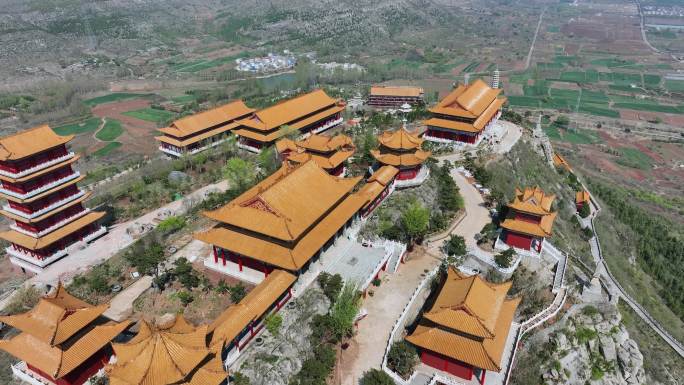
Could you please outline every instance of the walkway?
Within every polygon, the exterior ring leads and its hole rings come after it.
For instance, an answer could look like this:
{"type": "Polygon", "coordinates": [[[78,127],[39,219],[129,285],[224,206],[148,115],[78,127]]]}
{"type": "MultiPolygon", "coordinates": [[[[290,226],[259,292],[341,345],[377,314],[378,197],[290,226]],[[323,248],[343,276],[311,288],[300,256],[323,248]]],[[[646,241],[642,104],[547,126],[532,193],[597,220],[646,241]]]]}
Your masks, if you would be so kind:
{"type": "Polygon", "coordinates": [[[108,318],[118,322],[121,322],[127,319],[132,314],[134,301],[144,292],[151,287],[153,279],[151,276],[143,276],[134,283],[118,294],[110,301],[110,307],[103,315],[108,318]]]}

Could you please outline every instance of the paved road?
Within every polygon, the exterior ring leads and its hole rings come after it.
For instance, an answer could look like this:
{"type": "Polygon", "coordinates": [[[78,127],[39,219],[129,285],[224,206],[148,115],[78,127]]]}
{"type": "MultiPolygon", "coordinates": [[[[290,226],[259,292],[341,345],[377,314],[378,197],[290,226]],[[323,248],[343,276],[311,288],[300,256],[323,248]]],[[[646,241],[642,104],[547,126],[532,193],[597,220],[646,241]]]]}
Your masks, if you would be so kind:
{"type": "Polygon", "coordinates": [[[533,53],[536,42],[539,32],[541,28],[543,17],[546,11],[545,7],[540,14],[538,22],[534,36],[527,56],[524,70],[527,70],[530,66],[533,53]]]}

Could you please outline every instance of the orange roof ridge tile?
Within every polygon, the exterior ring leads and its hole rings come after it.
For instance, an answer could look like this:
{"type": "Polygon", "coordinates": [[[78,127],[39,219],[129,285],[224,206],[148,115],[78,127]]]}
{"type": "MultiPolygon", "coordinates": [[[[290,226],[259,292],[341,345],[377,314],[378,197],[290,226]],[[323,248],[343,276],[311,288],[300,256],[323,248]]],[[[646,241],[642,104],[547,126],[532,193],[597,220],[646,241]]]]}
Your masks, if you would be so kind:
{"type": "Polygon", "coordinates": [[[60,136],[55,133],[48,125],[42,125],[0,138],[0,161],[20,159],[46,150],[67,143],[73,139],[74,135],[60,136]]]}

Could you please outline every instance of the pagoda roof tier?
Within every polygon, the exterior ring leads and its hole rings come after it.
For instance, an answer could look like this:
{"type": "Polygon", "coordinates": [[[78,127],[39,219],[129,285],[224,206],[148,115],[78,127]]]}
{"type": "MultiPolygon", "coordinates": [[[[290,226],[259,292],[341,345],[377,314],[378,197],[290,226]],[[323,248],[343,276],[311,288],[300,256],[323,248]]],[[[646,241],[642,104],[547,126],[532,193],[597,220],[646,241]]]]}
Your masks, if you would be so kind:
{"type": "MultiPolygon", "coordinates": [[[[357,193],[348,196],[331,211],[326,213],[324,217],[291,247],[287,247],[260,237],[222,227],[216,227],[206,232],[194,235],[196,239],[218,246],[222,248],[287,270],[296,271],[302,268],[347,221],[367,203],[367,198],[357,193]]],[[[309,205],[316,201],[312,199],[303,199],[300,201],[309,205]]]]}
{"type": "Polygon", "coordinates": [[[349,194],[362,177],[348,178],[340,178],[329,175],[314,162],[310,161],[297,166],[283,165],[279,170],[226,205],[214,211],[204,212],[207,217],[232,226],[284,241],[293,241],[298,239],[349,194]]]}
{"type": "Polygon", "coordinates": [[[239,126],[237,122],[233,122],[225,125],[203,133],[198,135],[191,136],[186,139],[180,140],[171,136],[156,136],[155,139],[161,142],[167,143],[179,147],[185,147],[192,144],[196,143],[208,138],[216,136],[233,129],[239,126]]]}
{"type": "Polygon", "coordinates": [[[268,310],[295,282],[297,278],[293,275],[283,270],[273,270],[264,280],[247,294],[239,303],[230,306],[209,325],[208,333],[213,333],[210,344],[213,348],[219,346],[230,344],[252,321],[255,321],[264,315],[268,310]]]}
{"type": "Polygon", "coordinates": [[[0,180],[9,182],[14,183],[19,183],[27,181],[40,176],[44,175],[68,165],[75,163],[80,157],[80,155],[75,155],[75,156],[49,167],[43,169],[31,174],[23,176],[19,178],[15,178],[7,176],[0,174],[0,180]]]}
{"type": "Polygon", "coordinates": [[[538,187],[532,188],[528,187],[523,190],[516,188],[514,200],[507,206],[514,210],[539,216],[542,215],[547,215],[551,214],[551,208],[552,204],[555,199],[555,195],[548,195],[538,187]]]}
{"type": "Polygon", "coordinates": [[[521,298],[507,299],[506,295],[511,286],[511,282],[499,284],[488,283],[478,276],[467,276],[450,267],[445,281],[431,309],[425,313],[419,325],[413,333],[405,338],[410,342],[422,348],[432,351],[486,370],[499,371],[505,343],[509,333],[515,311],[521,298]]]}
{"type": "Polygon", "coordinates": [[[0,348],[19,359],[25,361],[55,379],[59,379],[69,374],[99,351],[130,325],[129,320],[121,323],[110,322],[96,326],[93,324],[82,330],[74,341],[69,341],[58,346],[52,346],[48,343],[31,334],[23,332],[9,340],[0,340],[0,348]]]}
{"type": "Polygon", "coordinates": [[[30,156],[67,143],[73,139],[74,135],[62,136],[58,135],[47,125],[41,125],[15,134],[0,138],[0,161],[16,160],[28,157],[30,156]]]}
{"type": "Polygon", "coordinates": [[[76,178],[62,184],[56,186],[51,189],[35,195],[29,198],[20,198],[0,192],[0,198],[2,198],[13,201],[19,203],[30,203],[38,200],[70,186],[77,184],[85,178],[85,175],[81,175],[76,178]]]}
{"type": "Polygon", "coordinates": [[[171,126],[159,129],[160,132],[181,139],[218,125],[225,124],[213,130],[214,135],[230,129],[225,123],[241,118],[256,111],[256,110],[246,106],[242,100],[236,100],[215,108],[182,118],[173,122],[171,126]]]}
{"type": "Polygon", "coordinates": [[[341,134],[332,137],[330,136],[316,134],[312,134],[304,140],[297,141],[296,145],[304,149],[325,153],[328,152],[337,151],[343,148],[355,148],[352,140],[349,136],[341,134]]]}
{"type": "Polygon", "coordinates": [[[473,124],[464,122],[450,120],[438,118],[430,118],[424,122],[426,126],[430,127],[436,127],[449,130],[464,132],[477,133],[483,130],[476,128],[473,124]]]}
{"type": "Polygon", "coordinates": [[[395,167],[386,165],[379,168],[368,178],[367,182],[369,183],[376,182],[384,186],[388,185],[400,171],[395,167]]]}
{"type": "Polygon", "coordinates": [[[118,361],[114,364],[107,366],[106,371],[112,385],[164,385],[182,383],[193,383],[191,376],[211,354],[206,345],[207,325],[195,327],[186,322],[182,315],[177,315],[173,322],[165,325],[150,326],[144,319],[140,324],[140,329],[137,335],[127,343],[111,343],[118,361]]]}
{"type": "Polygon", "coordinates": [[[304,163],[310,160],[312,160],[320,167],[326,170],[330,170],[334,169],[343,163],[354,154],[354,149],[349,151],[338,151],[329,156],[325,156],[307,152],[298,152],[290,154],[287,159],[294,163],[304,163]]]}
{"type": "Polygon", "coordinates": [[[317,111],[325,109],[327,110],[336,106],[336,100],[328,96],[324,91],[319,89],[276,104],[256,112],[253,117],[239,121],[240,123],[255,130],[266,131],[270,131],[287,124],[302,118],[317,111]]]}
{"type": "Polygon", "coordinates": [[[552,213],[541,217],[540,223],[532,223],[527,221],[510,218],[505,219],[501,224],[501,227],[511,231],[541,237],[548,237],[552,235],[552,229],[553,223],[558,213],[554,212],[552,213]]]}
{"type": "Polygon", "coordinates": [[[497,98],[502,90],[498,89],[493,89],[480,79],[476,79],[472,84],[466,86],[461,84],[429,111],[433,113],[458,117],[473,119],[478,118],[497,98]]]}
{"type": "Polygon", "coordinates": [[[89,190],[88,192],[84,192],[82,196],[74,200],[63,205],[59,206],[52,210],[44,214],[34,218],[27,218],[9,211],[4,210],[0,210],[0,214],[14,220],[19,221],[25,223],[37,223],[53,215],[83,202],[89,198],[93,194],[89,190]]]}
{"type": "Polygon", "coordinates": [[[110,306],[106,304],[93,306],[73,296],[66,291],[60,282],[57,287],[52,293],[40,299],[36,306],[28,312],[16,315],[0,316],[0,321],[22,331],[51,346],[61,344],[99,317],[110,306]]]}
{"type": "Polygon", "coordinates": [[[393,131],[384,131],[378,138],[379,143],[384,147],[395,150],[410,150],[419,149],[424,140],[414,133],[409,133],[405,128],[400,128],[399,130],[393,131]]]}
{"type": "Polygon", "coordinates": [[[41,237],[37,238],[31,236],[14,230],[7,231],[0,233],[0,238],[4,239],[10,242],[31,250],[39,250],[49,246],[63,238],[101,219],[106,214],[103,212],[91,212],[41,237]]]}
{"type": "Polygon", "coordinates": [[[424,91],[422,87],[404,86],[386,86],[376,85],[371,87],[370,94],[374,96],[383,96],[406,97],[421,97],[424,95],[424,91]]]}
{"type": "Polygon", "coordinates": [[[297,143],[293,140],[288,138],[283,138],[275,142],[275,148],[278,153],[281,154],[286,151],[297,151],[298,149],[297,143]]]}
{"type": "Polygon", "coordinates": [[[590,195],[588,191],[584,190],[576,192],[575,202],[578,204],[581,203],[589,202],[590,200],[590,195]]]}
{"type": "Polygon", "coordinates": [[[371,150],[371,155],[379,162],[385,165],[389,165],[397,167],[410,167],[419,165],[425,162],[430,156],[432,152],[421,150],[417,150],[412,153],[397,154],[389,153],[384,153],[380,150],[371,150]]]}

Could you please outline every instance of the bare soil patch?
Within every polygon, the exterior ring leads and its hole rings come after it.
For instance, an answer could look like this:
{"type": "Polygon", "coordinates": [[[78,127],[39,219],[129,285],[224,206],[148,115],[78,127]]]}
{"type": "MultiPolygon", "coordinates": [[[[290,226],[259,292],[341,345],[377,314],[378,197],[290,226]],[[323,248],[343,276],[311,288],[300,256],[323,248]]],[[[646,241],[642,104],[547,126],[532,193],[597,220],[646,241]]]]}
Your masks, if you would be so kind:
{"type": "Polygon", "coordinates": [[[116,140],[123,144],[122,149],[128,152],[149,155],[156,153],[157,149],[157,145],[154,136],[157,135],[157,125],[154,123],[123,115],[124,112],[146,108],[150,106],[150,101],[143,99],[131,100],[98,105],[92,109],[92,113],[97,116],[119,120],[122,124],[126,131],[116,140]]]}

